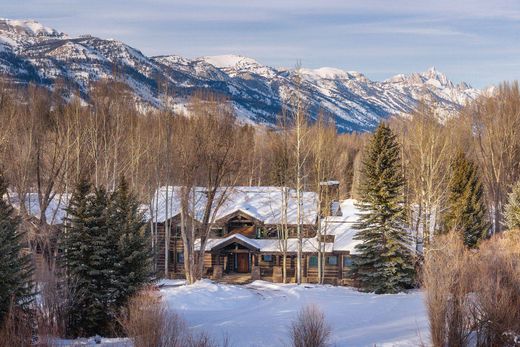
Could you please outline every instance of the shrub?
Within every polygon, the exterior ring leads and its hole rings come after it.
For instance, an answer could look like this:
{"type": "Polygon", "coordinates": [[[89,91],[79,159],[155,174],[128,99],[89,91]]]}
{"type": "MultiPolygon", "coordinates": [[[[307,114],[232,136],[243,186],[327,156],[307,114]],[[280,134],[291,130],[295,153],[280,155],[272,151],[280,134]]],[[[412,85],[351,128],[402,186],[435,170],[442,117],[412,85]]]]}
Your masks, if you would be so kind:
{"type": "Polygon", "coordinates": [[[330,327],[326,322],[324,314],[315,306],[311,305],[303,308],[298,314],[295,321],[292,322],[290,333],[293,347],[323,347],[328,345],[331,333],[330,327]]]}
{"type": "Polygon", "coordinates": [[[150,290],[146,290],[140,292],[130,299],[126,308],[119,318],[119,322],[126,335],[134,339],[134,347],[184,347],[183,340],[185,337],[186,326],[180,317],[175,313],[168,311],[161,302],[156,292],[150,290]]]}
{"type": "Polygon", "coordinates": [[[520,232],[510,231],[482,243],[479,249],[471,251],[464,247],[462,240],[455,232],[437,238],[425,255],[425,262],[423,274],[423,283],[426,290],[426,300],[433,346],[464,346],[473,345],[485,347],[498,346],[517,346],[520,340],[520,232]]]}
{"type": "Polygon", "coordinates": [[[14,346],[21,347],[27,347],[32,346],[32,335],[33,331],[31,325],[32,321],[29,314],[15,305],[11,304],[9,309],[0,327],[0,347],[10,347],[14,346]]]}

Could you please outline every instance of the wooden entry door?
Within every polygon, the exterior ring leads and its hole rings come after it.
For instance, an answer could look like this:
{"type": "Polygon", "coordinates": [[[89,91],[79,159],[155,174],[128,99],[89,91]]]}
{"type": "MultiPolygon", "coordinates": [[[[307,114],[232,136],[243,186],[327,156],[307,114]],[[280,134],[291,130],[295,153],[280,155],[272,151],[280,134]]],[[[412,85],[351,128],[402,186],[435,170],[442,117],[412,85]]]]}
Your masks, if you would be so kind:
{"type": "Polygon", "coordinates": [[[245,273],[249,272],[249,255],[246,253],[238,253],[237,256],[237,272],[241,273],[245,273]]]}

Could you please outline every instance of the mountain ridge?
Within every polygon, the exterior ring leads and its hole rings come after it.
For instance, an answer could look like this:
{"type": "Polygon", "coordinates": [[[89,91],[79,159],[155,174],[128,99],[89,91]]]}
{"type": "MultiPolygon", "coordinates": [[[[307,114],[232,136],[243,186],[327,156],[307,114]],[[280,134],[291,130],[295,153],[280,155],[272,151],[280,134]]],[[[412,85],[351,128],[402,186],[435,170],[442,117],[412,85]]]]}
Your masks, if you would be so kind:
{"type": "Polygon", "coordinates": [[[163,104],[158,80],[165,84],[174,97],[172,101],[177,107],[184,108],[190,95],[201,89],[214,91],[229,98],[241,120],[248,123],[272,126],[276,124],[278,114],[296,88],[300,91],[313,119],[321,110],[333,116],[339,131],[343,132],[372,130],[381,121],[393,115],[410,113],[421,99],[436,103],[441,118],[451,117],[466,103],[476,98],[482,92],[464,83],[454,84],[445,75],[433,68],[421,73],[400,74],[383,81],[372,81],[360,72],[343,70],[331,67],[313,69],[301,68],[298,73],[301,77],[300,85],[296,86],[294,80],[295,70],[266,66],[252,58],[232,54],[200,57],[192,59],[176,55],[146,56],[139,50],[117,40],[99,38],[89,35],[73,37],[32,20],[18,20],[0,19],[0,72],[20,83],[34,83],[51,88],[58,79],[66,81],[72,88],[80,91],[82,98],[88,99],[90,82],[105,78],[112,78],[115,66],[123,80],[133,90],[136,102],[147,107],[159,107],[163,104]]]}

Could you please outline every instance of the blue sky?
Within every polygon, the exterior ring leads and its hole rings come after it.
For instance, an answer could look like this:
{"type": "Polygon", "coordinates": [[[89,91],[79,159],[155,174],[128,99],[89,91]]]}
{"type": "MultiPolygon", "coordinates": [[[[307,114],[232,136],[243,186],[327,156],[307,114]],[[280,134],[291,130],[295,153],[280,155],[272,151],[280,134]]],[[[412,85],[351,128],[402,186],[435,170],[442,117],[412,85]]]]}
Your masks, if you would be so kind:
{"type": "Polygon", "coordinates": [[[114,38],[125,42],[149,55],[176,54],[191,57],[222,54],[239,54],[251,57],[267,65],[292,67],[299,59],[304,67],[313,68],[327,66],[359,71],[376,80],[382,80],[396,74],[422,71],[433,65],[455,82],[466,81],[476,87],[483,87],[505,80],[520,79],[520,0],[330,0],[158,0],[148,1],[126,0],[0,0],[1,16],[14,19],[34,19],[73,36],[87,33],[104,38],[114,38]]]}

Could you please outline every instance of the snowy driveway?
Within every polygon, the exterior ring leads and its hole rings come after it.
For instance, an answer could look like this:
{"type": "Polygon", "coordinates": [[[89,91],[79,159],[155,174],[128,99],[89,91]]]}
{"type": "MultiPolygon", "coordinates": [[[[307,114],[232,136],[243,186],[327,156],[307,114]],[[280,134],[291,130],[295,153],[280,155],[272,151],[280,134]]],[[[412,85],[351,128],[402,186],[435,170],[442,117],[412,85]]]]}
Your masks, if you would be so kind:
{"type": "Polygon", "coordinates": [[[308,285],[283,285],[260,281],[244,286],[217,284],[207,280],[203,280],[193,285],[162,289],[161,292],[169,307],[181,315],[195,331],[203,330],[219,341],[227,333],[234,347],[263,346],[288,346],[288,327],[300,308],[308,304],[315,304],[321,308],[332,328],[333,344],[337,346],[418,346],[423,342],[428,343],[428,323],[422,294],[419,290],[407,294],[387,295],[379,295],[360,293],[352,289],[343,287],[308,285]]]}

